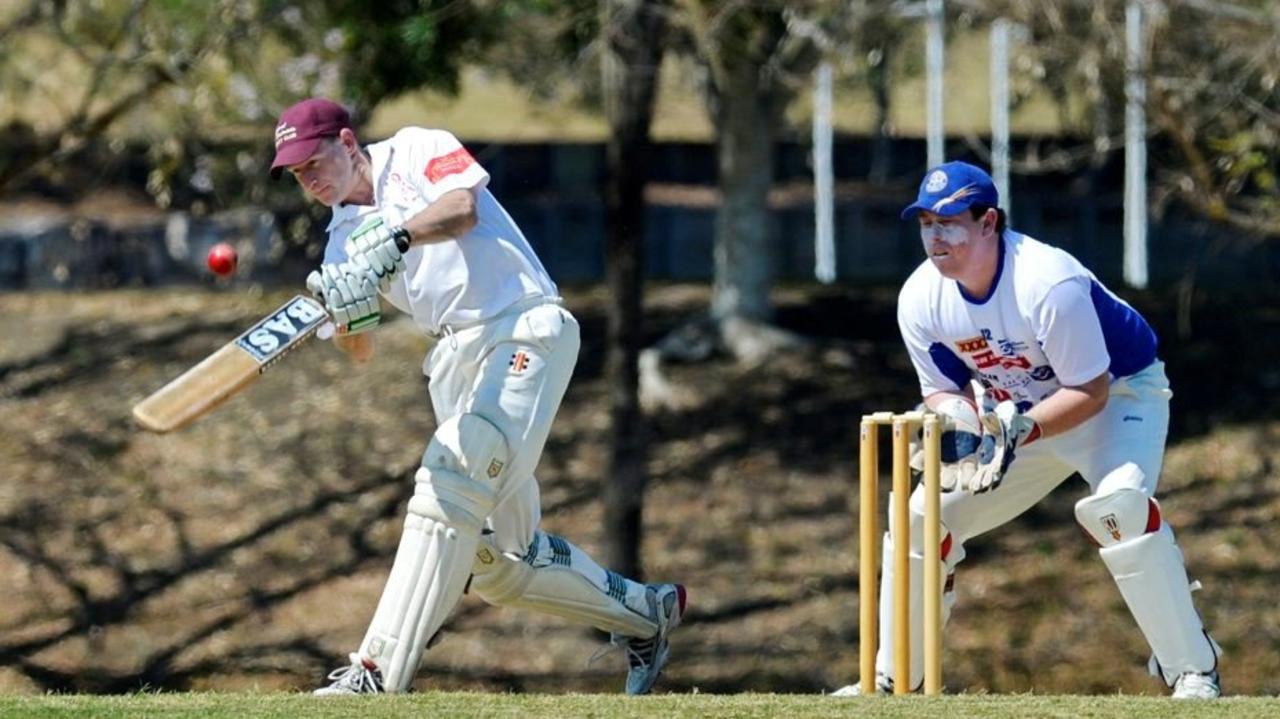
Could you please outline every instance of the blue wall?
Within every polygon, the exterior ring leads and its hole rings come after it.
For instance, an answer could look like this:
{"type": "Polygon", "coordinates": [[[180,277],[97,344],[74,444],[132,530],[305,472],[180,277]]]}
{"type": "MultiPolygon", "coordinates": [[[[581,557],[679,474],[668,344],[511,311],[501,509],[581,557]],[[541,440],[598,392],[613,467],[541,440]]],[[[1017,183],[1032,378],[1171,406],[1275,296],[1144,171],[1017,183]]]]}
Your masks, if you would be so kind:
{"type": "MultiPolygon", "coordinates": [[[[603,211],[599,191],[603,181],[603,148],[598,145],[473,145],[476,156],[492,175],[491,188],[519,223],[555,277],[562,282],[595,281],[603,276],[603,211]]],[[[898,210],[910,201],[924,168],[924,144],[910,141],[893,142],[887,182],[873,186],[866,179],[871,160],[867,142],[847,141],[836,144],[835,175],[842,188],[836,204],[837,278],[850,281],[895,281],[905,277],[922,258],[914,225],[898,220],[898,210]]],[[[1122,271],[1123,237],[1123,182],[1121,153],[1113,153],[1114,162],[1076,173],[1012,177],[1013,227],[1072,252],[1106,282],[1119,283],[1122,271]]],[[[1280,274],[1280,250],[1276,243],[1241,235],[1225,227],[1212,225],[1175,206],[1161,216],[1150,217],[1149,246],[1151,285],[1158,287],[1177,282],[1194,268],[1197,283],[1211,285],[1274,281],[1280,274]]],[[[646,248],[647,272],[654,279],[702,280],[711,278],[714,209],[703,202],[680,203],[651,203],[647,215],[646,248]]],[[[783,280],[812,278],[814,221],[812,202],[805,198],[774,208],[775,264],[783,280]]],[[[706,189],[715,185],[714,147],[702,144],[665,144],[655,147],[652,182],[706,189]]],[[[775,182],[803,188],[811,181],[807,146],[792,143],[781,143],[775,182]]],[[[948,149],[951,158],[982,162],[957,145],[948,149]]]]}
{"type": "MultiPolygon", "coordinates": [[[[35,287],[84,287],[166,284],[208,280],[201,252],[216,240],[227,239],[259,248],[258,257],[268,257],[272,239],[293,215],[249,207],[211,217],[183,219],[183,242],[173,240],[174,216],[126,228],[54,218],[41,227],[0,218],[0,289],[35,287]]],[[[468,145],[491,175],[490,188],[515,218],[557,281],[569,283],[595,282],[604,277],[603,147],[598,144],[468,145]]],[[[837,275],[844,282],[898,282],[922,259],[915,225],[898,220],[898,211],[913,197],[925,164],[923,142],[898,140],[889,144],[884,182],[870,183],[871,145],[864,140],[840,140],[835,147],[837,275]]],[[[1074,172],[1012,177],[1013,227],[1072,252],[1105,281],[1118,287],[1122,266],[1122,153],[1114,152],[1109,163],[1074,172]]],[[[650,181],[660,188],[647,210],[646,270],[652,279],[699,281],[711,278],[716,170],[714,148],[709,144],[670,143],[654,146],[650,181]]],[[[1249,237],[1198,219],[1175,205],[1162,216],[1152,216],[1149,233],[1151,286],[1166,287],[1193,273],[1199,286],[1242,287],[1272,285],[1280,274],[1280,243],[1249,237]]],[[[812,278],[814,226],[808,146],[780,142],[775,182],[785,198],[773,207],[774,263],[780,280],[812,278]]],[[[291,255],[286,263],[255,265],[242,280],[292,282],[305,275],[314,260],[291,255]]],[[[964,145],[952,144],[947,156],[975,161],[964,145]]]]}

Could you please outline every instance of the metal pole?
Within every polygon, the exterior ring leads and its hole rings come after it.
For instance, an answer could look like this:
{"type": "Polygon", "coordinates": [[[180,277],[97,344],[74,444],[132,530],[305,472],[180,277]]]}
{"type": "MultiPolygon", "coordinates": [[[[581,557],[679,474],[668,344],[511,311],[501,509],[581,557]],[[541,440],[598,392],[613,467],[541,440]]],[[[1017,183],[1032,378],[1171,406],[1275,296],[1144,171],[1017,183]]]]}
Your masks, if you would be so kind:
{"type": "Polygon", "coordinates": [[[1146,98],[1144,50],[1143,0],[1130,0],[1126,8],[1126,47],[1125,182],[1124,220],[1124,279],[1132,287],[1141,289],[1148,286],[1147,205],[1146,170],[1147,161],[1145,103],[1146,98]]]}
{"type": "Polygon", "coordinates": [[[1002,17],[992,23],[990,38],[990,64],[992,143],[992,174],[1004,211],[1011,217],[1012,200],[1009,185],[1010,149],[1009,145],[1010,123],[1009,78],[1009,22],[1002,17]]]}
{"type": "Polygon", "coordinates": [[[833,138],[832,119],[832,87],[833,71],[830,62],[822,62],[816,72],[814,97],[813,138],[814,189],[815,203],[815,276],[819,281],[829,284],[836,279],[836,253],[834,233],[834,204],[833,191],[834,179],[832,153],[833,138]]]}
{"type": "Polygon", "coordinates": [[[945,157],[944,91],[943,87],[945,63],[944,12],[943,0],[927,0],[926,37],[927,91],[927,161],[930,168],[944,163],[945,157]]]}

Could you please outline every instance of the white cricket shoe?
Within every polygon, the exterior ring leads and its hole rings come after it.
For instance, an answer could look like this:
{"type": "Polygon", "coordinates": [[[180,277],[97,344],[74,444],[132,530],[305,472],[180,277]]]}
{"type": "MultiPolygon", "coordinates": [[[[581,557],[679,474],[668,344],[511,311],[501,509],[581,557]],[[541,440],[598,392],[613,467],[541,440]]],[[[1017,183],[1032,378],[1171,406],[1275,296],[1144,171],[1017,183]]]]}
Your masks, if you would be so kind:
{"type": "Polygon", "coordinates": [[[669,651],[668,634],[678,626],[685,611],[687,600],[687,593],[683,585],[675,584],[649,585],[648,598],[651,610],[656,618],[659,628],[654,636],[642,639],[618,634],[611,635],[611,644],[622,648],[627,655],[629,667],[625,689],[627,695],[643,695],[650,691],[668,660],[669,651]]]}
{"type": "MultiPolygon", "coordinates": [[[[839,697],[844,697],[861,696],[863,693],[860,682],[845,686],[829,694],[830,696],[839,697]]],[[[893,694],[893,683],[891,679],[881,674],[877,674],[876,679],[875,694],[893,694]]]]}
{"type": "Polygon", "coordinates": [[[1215,699],[1221,697],[1221,690],[1218,671],[1213,671],[1208,673],[1201,673],[1189,672],[1181,674],[1174,682],[1172,699],[1215,699]]]}
{"type": "Polygon", "coordinates": [[[837,697],[844,697],[861,696],[862,694],[860,683],[855,683],[855,684],[843,686],[830,694],[830,696],[837,697]]]}
{"type": "Polygon", "coordinates": [[[381,672],[372,661],[362,659],[357,653],[349,655],[352,664],[332,671],[327,678],[332,684],[314,690],[313,694],[317,696],[333,696],[359,694],[375,694],[385,692],[381,672]]]}

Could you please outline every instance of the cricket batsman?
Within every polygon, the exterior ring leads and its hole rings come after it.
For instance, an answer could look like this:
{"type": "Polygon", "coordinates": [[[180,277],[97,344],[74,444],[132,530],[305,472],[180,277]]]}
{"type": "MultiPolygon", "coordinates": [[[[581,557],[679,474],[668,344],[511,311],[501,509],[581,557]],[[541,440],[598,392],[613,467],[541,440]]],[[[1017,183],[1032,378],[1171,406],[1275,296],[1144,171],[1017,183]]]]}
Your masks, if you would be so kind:
{"type": "MultiPolygon", "coordinates": [[[[926,259],[905,282],[899,296],[898,322],[926,404],[943,419],[943,622],[955,605],[954,570],[965,556],[965,542],[1016,518],[1077,471],[1089,485],[1090,493],[1075,504],[1075,518],[1098,551],[1152,652],[1149,669],[1164,680],[1178,699],[1212,699],[1220,696],[1219,653],[1194,606],[1181,551],[1155,497],[1164,454],[1171,394],[1152,328],[1139,313],[1104,286],[1090,271],[1068,253],[1008,228],[993,181],[983,169],[961,162],[949,162],[929,171],[902,219],[918,221],[926,259]]],[[[910,677],[893,676],[893,571],[891,534],[886,534],[880,600],[880,635],[875,691],[888,692],[901,680],[915,690],[923,681],[922,636],[923,596],[916,591],[909,600],[913,645],[910,677]]],[[[911,587],[923,586],[923,487],[911,496],[911,587]]]]}
{"type": "Polygon", "coordinates": [[[687,604],[681,584],[640,584],[602,568],[577,546],[540,530],[540,494],[534,472],[578,356],[579,324],[561,304],[556,286],[509,215],[486,187],[489,176],[450,132],[406,126],[386,141],[361,146],[342,105],[314,97],[285,109],[275,130],[274,178],[288,170],[308,196],[333,209],[322,266],[308,277],[307,286],[326,306],[336,327],[335,344],[358,360],[370,359],[383,300],[407,314],[418,329],[437,340],[422,363],[437,427],[422,456],[391,572],[362,643],[315,694],[332,695],[408,691],[422,656],[467,588],[488,603],[536,610],[605,630],[628,657],[627,694],[648,693],[668,659],[668,634],[678,626],[687,604]]]}

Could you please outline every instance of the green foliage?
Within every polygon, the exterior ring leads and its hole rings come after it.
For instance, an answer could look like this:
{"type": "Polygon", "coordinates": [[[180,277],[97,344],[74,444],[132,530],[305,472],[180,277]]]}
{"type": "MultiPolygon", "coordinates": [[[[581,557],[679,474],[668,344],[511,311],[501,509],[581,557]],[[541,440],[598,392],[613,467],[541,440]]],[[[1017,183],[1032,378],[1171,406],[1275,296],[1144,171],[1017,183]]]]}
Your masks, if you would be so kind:
{"type": "Polygon", "coordinates": [[[341,56],[347,96],[365,106],[412,89],[428,88],[457,93],[460,69],[467,63],[476,59],[481,49],[499,38],[502,3],[478,2],[456,2],[452,0],[391,0],[375,3],[358,0],[326,0],[317,4],[331,23],[342,31],[341,56]]]}
{"type": "MultiPolygon", "coordinates": [[[[1280,36],[1271,3],[1143,3],[1145,35],[1143,54],[1147,84],[1147,120],[1152,148],[1152,187],[1155,198],[1176,198],[1205,217],[1233,225],[1255,237],[1280,235],[1280,200],[1276,195],[1276,177],[1280,169],[1276,118],[1280,115],[1280,36]]],[[[1097,163],[1101,154],[1119,151],[1123,143],[1126,82],[1126,3],[1083,3],[1060,0],[1033,3],[990,0],[966,6],[983,24],[1001,16],[1017,22],[1027,32],[1017,51],[1022,64],[1014,81],[1015,93],[1046,87],[1059,106],[1064,126],[1093,139],[1094,151],[1078,153],[1075,164],[1097,163]]]]}

